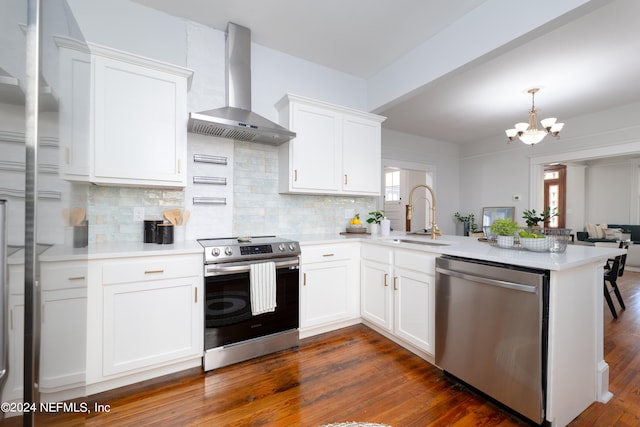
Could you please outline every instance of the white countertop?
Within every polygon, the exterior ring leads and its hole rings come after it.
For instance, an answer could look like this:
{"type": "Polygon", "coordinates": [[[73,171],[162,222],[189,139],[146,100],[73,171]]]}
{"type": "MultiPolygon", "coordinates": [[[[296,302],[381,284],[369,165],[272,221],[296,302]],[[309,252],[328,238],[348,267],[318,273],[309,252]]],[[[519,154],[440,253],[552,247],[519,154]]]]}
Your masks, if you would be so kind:
{"type": "Polygon", "coordinates": [[[203,248],[196,240],[190,240],[166,245],[153,243],[131,242],[120,242],[91,245],[85,248],[74,248],[62,245],[55,245],[48,249],[40,255],[39,260],[42,262],[49,262],[79,260],[86,260],[110,258],[163,255],[170,253],[175,255],[182,254],[186,254],[203,253],[203,248]]]}
{"type": "Polygon", "coordinates": [[[298,235],[282,236],[299,241],[303,245],[336,243],[348,241],[373,242],[390,246],[424,251],[431,253],[442,254],[522,266],[552,270],[564,270],[596,262],[602,262],[625,252],[621,249],[576,245],[569,244],[564,253],[534,252],[525,250],[505,249],[492,246],[473,237],[456,236],[450,235],[439,236],[435,242],[447,245],[432,246],[393,241],[398,239],[428,242],[432,241],[430,236],[407,235],[403,232],[395,232],[388,236],[372,235],[355,236],[335,235],[298,235]]]}
{"type": "MultiPolygon", "coordinates": [[[[388,236],[324,234],[305,234],[280,236],[298,241],[303,245],[342,243],[350,241],[355,242],[370,242],[388,246],[422,251],[430,253],[456,256],[550,270],[564,270],[596,262],[603,262],[608,258],[624,253],[622,249],[569,244],[564,253],[534,252],[523,250],[504,249],[492,246],[485,242],[480,242],[477,238],[449,235],[439,236],[436,242],[443,245],[433,246],[393,241],[397,239],[432,242],[430,236],[407,235],[403,232],[395,232],[388,236]]],[[[42,262],[48,262],[159,255],[168,254],[186,254],[203,253],[203,248],[197,241],[193,240],[166,245],[137,242],[122,242],[91,245],[86,248],[74,248],[62,245],[55,245],[43,252],[38,259],[42,262]]],[[[9,257],[8,264],[24,264],[24,252],[21,250],[9,257]]]]}

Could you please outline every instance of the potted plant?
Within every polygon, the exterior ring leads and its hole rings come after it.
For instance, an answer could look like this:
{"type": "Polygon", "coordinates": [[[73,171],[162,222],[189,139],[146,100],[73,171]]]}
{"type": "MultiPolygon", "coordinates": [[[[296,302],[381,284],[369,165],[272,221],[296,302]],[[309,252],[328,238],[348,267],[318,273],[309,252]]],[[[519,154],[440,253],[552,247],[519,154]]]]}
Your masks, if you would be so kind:
{"type": "Polygon", "coordinates": [[[518,223],[514,221],[510,218],[496,219],[490,228],[492,233],[497,235],[497,245],[500,247],[508,248],[513,246],[514,242],[514,237],[516,232],[520,227],[518,223]]]}
{"type": "Polygon", "coordinates": [[[555,207],[553,209],[549,206],[538,214],[535,209],[523,211],[523,218],[526,222],[528,227],[539,227],[539,223],[547,224],[553,217],[560,216],[555,207]]]}
{"type": "Polygon", "coordinates": [[[367,223],[371,224],[370,225],[370,233],[373,234],[377,234],[378,232],[381,221],[384,218],[383,213],[384,215],[384,210],[379,210],[381,211],[377,211],[369,212],[370,217],[367,219],[367,223]]]}
{"type": "Polygon", "coordinates": [[[474,214],[470,214],[466,216],[462,216],[459,212],[454,212],[454,216],[459,222],[463,223],[463,235],[468,237],[470,233],[475,233],[477,225],[475,223],[475,219],[474,214]]]}

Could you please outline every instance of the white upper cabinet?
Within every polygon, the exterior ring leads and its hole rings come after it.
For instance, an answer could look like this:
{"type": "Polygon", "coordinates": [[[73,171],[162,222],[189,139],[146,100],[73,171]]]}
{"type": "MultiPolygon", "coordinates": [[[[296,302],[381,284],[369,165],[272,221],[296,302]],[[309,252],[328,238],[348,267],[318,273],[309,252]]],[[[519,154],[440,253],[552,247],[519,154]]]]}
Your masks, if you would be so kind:
{"type": "Polygon", "coordinates": [[[381,124],[384,117],[297,96],[288,93],[276,106],[280,112],[280,123],[297,133],[297,137],[280,147],[280,193],[355,195],[379,195],[381,188],[381,124]]]}
{"type": "Polygon", "coordinates": [[[186,186],[187,128],[187,91],[192,74],[190,70],[89,43],[80,43],[69,39],[57,38],[60,55],[60,135],[62,175],[65,179],[106,185],[180,187],[186,186]]]}

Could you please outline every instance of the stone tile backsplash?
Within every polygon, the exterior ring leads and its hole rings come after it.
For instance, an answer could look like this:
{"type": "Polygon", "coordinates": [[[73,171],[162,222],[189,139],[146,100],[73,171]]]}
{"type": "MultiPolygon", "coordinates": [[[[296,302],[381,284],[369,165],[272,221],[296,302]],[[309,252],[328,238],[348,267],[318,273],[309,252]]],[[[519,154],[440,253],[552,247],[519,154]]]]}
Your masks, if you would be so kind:
{"type": "MultiPolygon", "coordinates": [[[[278,194],[278,147],[237,141],[233,145],[233,163],[227,166],[232,169],[232,177],[227,184],[234,193],[229,198],[232,204],[232,223],[216,230],[223,237],[234,235],[248,235],[316,233],[340,233],[349,221],[345,217],[345,211],[359,212],[364,220],[368,217],[367,213],[376,209],[376,197],[349,197],[278,194]]],[[[189,182],[187,190],[180,190],[120,187],[90,186],[75,191],[87,191],[87,218],[89,222],[89,243],[99,243],[117,241],[143,241],[143,225],[141,221],[134,221],[134,207],[144,207],[146,219],[161,219],[164,209],[192,207],[186,195],[193,193],[193,183],[189,182]]],[[[206,219],[195,217],[199,214],[193,210],[192,217],[186,228],[187,239],[211,237],[211,227],[205,227],[206,219]]],[[[211,138],[209,149],[213,155],[221,151],[215,146],[226,147],[230,141],[211,138]]],[[[212,213],[210,221],[216,221],[216,216],[212,213]]]]}
{"type": "Polygon", "coordinates": [[[144,207],[145,219],[162,219],[164,210],[178,207],[182,208],[184,204],[184,190],[176,190],[122,187],[89,186],[87,194],[87,218],[89,222],[89,243],[100,243],[118,241],[143,241],[143,222],[134,220],[134,207],[144,207]]]}
{"type": "Polygon", "coordinates": [[[233,230],[236,235],[244,235],[318,233],[338,233],[344,230],[348,221],[345,217],[345,210],[350,209],[360,213],[363,218],[367,218],[367,213],[375,209],[376,201],[375,197],[348,197],[278,194],[278,154],[279,148],[265,145],[236,142],[234,153],[234,205],[233,230]]]}

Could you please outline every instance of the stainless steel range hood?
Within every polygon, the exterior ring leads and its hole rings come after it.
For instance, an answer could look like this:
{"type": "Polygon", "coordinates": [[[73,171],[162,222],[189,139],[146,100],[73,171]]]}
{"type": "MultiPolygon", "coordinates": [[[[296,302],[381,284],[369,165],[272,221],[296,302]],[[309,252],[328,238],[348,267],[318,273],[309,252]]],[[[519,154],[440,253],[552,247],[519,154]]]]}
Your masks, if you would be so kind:
{"type": "Polygon", "coordinates": [[[295,133],[251,111],[251,34],[248,28],[229,22],[227,27],[226,44],[226,107],[195,113],[189,113],[188,132],[200,134],[273,145],[280,145],[295,137],[295,133]]]}

